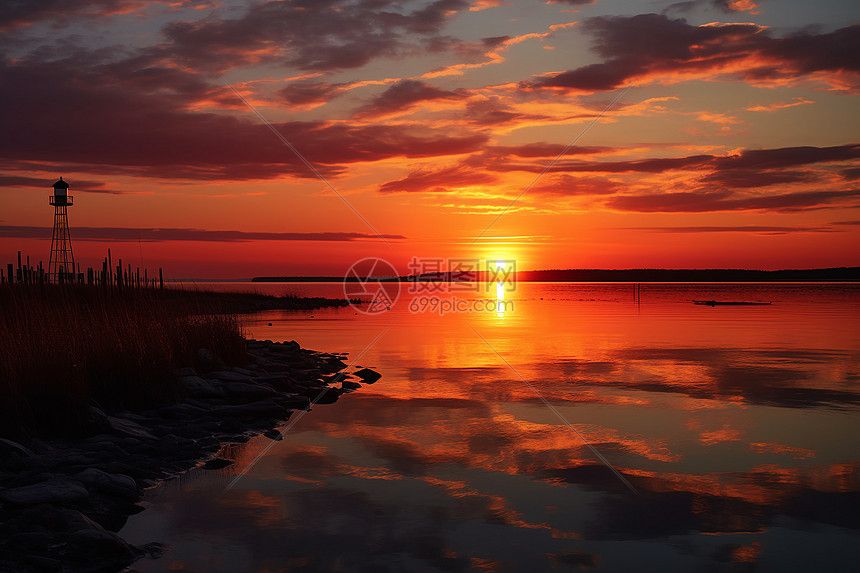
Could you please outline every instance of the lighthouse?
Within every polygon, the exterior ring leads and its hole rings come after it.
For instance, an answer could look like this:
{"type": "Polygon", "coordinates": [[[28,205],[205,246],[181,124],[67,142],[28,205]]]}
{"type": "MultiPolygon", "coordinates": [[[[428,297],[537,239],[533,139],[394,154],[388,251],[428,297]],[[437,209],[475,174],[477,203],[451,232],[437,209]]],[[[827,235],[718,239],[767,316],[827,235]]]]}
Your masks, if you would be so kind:
{"type": "Polygon", "coordinates": [[[75,277],[75,265],[70,236],[67,212],[67,208],[73,205],[73,196],[68,194],[69,184],[60,177],[58,181],[53,184],[53,195],[49,196],[49,204],[54,206],[54,221],[48,272],[48,280],[55,283],[68,282],[73,282],[75,277]]]}

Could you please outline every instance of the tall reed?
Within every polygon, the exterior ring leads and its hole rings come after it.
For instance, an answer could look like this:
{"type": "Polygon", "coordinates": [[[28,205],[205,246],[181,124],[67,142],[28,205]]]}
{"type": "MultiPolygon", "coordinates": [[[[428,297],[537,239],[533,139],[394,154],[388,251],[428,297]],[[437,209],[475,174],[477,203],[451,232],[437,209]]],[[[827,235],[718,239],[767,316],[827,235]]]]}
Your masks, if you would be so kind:
{"type": "Polygon", "coordinates": [[[179,391],[173,371],[182,366],[203,366],[197,349],[205,348],[220,360],[236,364],[245,360],[245,347],[240,326],[235,315],[220,313],[215,302],[192,292],[147,290],[118,292],[80,285],[2,285],[0,292],[0,433],[10,433],[23,426],[34,430],[61,431],[79,425],[89,402],[109,411],[124,409],[136,410],[176,400],[179,391]]]}

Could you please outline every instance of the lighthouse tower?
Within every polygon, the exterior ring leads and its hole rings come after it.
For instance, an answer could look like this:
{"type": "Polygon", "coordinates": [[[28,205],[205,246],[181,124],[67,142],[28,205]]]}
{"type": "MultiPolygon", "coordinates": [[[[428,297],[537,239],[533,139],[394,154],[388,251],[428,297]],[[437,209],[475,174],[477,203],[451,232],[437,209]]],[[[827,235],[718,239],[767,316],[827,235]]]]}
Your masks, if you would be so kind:
{"type": "Polygon", "coordinates": [[[55,210],[48,274],[48,281],[56,283],[73,281],[75,276],[75,264],[72,250],[67,213],[67,207],[73,205],[73,196],[68,194],[69,184],[60,177],[53,185],[54,194],[49,197],[49,204],[54,206],[55,210]]]}

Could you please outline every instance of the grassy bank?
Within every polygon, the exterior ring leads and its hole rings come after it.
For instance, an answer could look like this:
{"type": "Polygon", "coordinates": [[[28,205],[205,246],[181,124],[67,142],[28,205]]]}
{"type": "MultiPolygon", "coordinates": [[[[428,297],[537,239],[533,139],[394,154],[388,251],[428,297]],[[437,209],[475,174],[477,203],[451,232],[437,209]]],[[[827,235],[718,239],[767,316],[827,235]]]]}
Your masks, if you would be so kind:
{"type": "Polygon", "coordinates": [[[0,289],[0,397],[0,435],[27,433],[66,433],[74,430],[90,402],[108,411],[124,409],[136,410],[176,400],[178,391],[173,372],[182,365],[205,368],[197,349],[206,348],[220,360],[234,364],[241,364],[245,358],[245,342],[236,316],[222,313],[230,296],[173,290],[148,290],[133,292],[105,291],[97,287],[45,285],[37,286],[3,285],[0,289]]]}

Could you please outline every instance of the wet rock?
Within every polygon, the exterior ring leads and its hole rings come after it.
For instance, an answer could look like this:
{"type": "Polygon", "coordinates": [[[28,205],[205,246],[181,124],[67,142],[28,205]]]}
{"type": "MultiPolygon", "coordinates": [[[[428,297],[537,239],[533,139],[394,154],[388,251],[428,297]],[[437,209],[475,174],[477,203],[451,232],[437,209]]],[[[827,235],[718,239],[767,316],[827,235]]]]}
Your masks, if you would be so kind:
{"type": "Polygon", "coordinates": [[[224,387],[227,393],[235,397],[240,397],[248,399],[252,399],[269,398],[278,394],[271,386],[259,384],[252,384],[240,382],[227,382],[224,387]]]}
{"type": "Polygon", "coordinates": [[[179,379],[181,385],[187,393],[193,396],[221,396],[225,393],[221,387],[205,379],[198,376],[183,376],[179,379]]]}
{"type": "Polygon", "coordinates": [[[121,569],[137,560],[144,553],[127,543],[117,534],[100,529],[85,529],[74,532],[68,537],[66,549],[67,555],[72,556],[70,560],[86,566],[85,571],[105,571],[121,569]]]}
{"type": "Polygon", "coordinates": [[[106,416],[105,422],[110,429],[119,434],[129,436],[140,439],[149,439],[154,440],[157,438],[154,435],[139,424],[130,420],[110,416],[106,416]]]}
{"type": "Polygon", "coordinates": [[[367,368],[364,368],[352,373],[356,376],[361,379],[364,383],[373,384],[381,378],[381,374],[367,368]]]}
{"type": "Polygon", "coordinates": [[[96,468],[89,468],[73,476],[75,480],[95,490],[105,492],[128,499],[135,499],[139,497],[140,491],[135,480],[129,476],[121,474],[111,474],[96,468]]]}
{"type": "Polygon", "coordinates": [[[35,455],[31,450],[18,443],[8,439],[0,438],[0,457],[10,456],[21,457],[31,457],[35,455]]]}
{"type": "Polygon", "coordinates": [[[285,412],[285,408],[271,400],[265,400],[244,404],[240,404],[229,406],[224,406],[213,409],[214,414],[227,417],[240,417],[244,416],[265,417],[276,417],[283,416],[285,412]]]}
{"type": "Polygon", "coordinates": [[[54,571],[60,571],[62,567],[62,563],[60,560],[40,555],[27,555],[24,559],[25,563],[34,567],[41,571],[49,572],[54,571]]]}
{"type": "Polygon", "coordinates": [[[199,348],[197,351],[197,357],[200,364],[205,370],[212,370],[215,366],[215,358],[213,354],[209,349],[203,348],[199,348]]]}
{"type": "Polygon", "coordinates": [[[217,371],[209,374],[209,377],[224,381],[241,382],[248,382],[253,380],[250,376],[229,371],[217,371]]]}
{"type": "Polygon", "coordinates": [[[230,466],[234,463],[233,461],[221,458],[213,458],[204,463],[201,467],[206,470],[210,470],[219,469],[230,466]]]}
{"type": "MultiPolygon", "coordinates": [[[[301,349],[294,341],[279,343],[251,341],[247,345],[252,366],[228,369],[205,348],[197,353],[202,372],[216,371],[202,376],[189,367],[175,371],[185,397],[179,404],[143,411],[108,414],[93,404],[86,410],[91,436],[79,439],[21,444],[0,439],[0,501],[4,523],[0,523],[0,572],[11,562],[11,571],[116,572],[146,553],[156,557],[164,548],[160,546],[134,548],[109,531],[119,531],[129,516],[143,509],[136,503],[144,489],[199,465],[201,459],[215,454],[227,443],[242,443],[261,433],[273,440],[284,439],[275,427],[298,409],[308,409],[312,400],[322,405],[336,401],[341,393],[361,387],[345,374],[333,375],[344,367],[343,356],[317,353],[301,349]]],[[[210,470],[225,467],[232,461],[214,457],[201,466],[210,470]]],[[[369,370],[367,380],[376,381],[380,375],[369,370]]]]}
{"type": "Polygon", "coordinates": [[[271,429],[264,432],[263,435],[273,440],[278,441],[282,440],[283,436],[280,431],[275,429],[271,429]]]}
{"type": "Polygon", "coordinates": [[[47,547],[51,542],[51,535],[45,532],[27,532],[16,534],[9,538],[8,543],[13,546],[26,552],[30,552],[47,547]]]}
{"type": "Polygon", "coordinates": [[[50,480],[27,486],[12,488],[0,491],[0,498],[3,502],[15,505],[34,505],[44,503],[69,503],[85,501],[89,495],[88,491],[79,482],[60,478],[55,478],[50,480]]]}
{"type": "Polygon", "coordinates": [[[330,404],[336,402],[339,398],[341,390],[335,388],[325,387],[321,389],[315,388],[307,389],[304,394],[310,398],[312,404],[330,404]]]}
{"type": "Polygon", "coordinates": [[[310,398],[304,395],[298,394],[282,394],[273,400],[286,408],[295,409],[306,409],[310,404],[310,398]]]}

